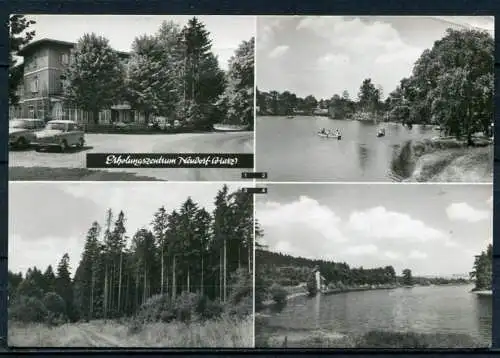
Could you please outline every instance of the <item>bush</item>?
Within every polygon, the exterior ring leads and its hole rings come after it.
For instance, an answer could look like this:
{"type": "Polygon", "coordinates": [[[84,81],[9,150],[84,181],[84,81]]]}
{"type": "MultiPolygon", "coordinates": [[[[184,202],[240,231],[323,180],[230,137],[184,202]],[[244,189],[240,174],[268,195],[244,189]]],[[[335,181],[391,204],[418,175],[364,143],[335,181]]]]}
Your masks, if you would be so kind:
{"type": "Polygon", "coordinates": [[[175,299],[174,307],[176,314],[176,319],[182,322],[187,322],[191,321],[195,312],[201,297],[197,294],[188,292],[184,292],[175,299]]]}
{"type": "Polygon", "coordinates": [[[316,279],[314,273],[312,276],[311,274],[309,278],[307,281],[306,286],[309,296],[313,297],[317,295],[318,291],[316,283],[316,279]]]}
{"type": "Polygon", "coordinates": [[[270,289],[270,293],[272,298],[274,302],[280,305],[286,303],[288,294],[286,290],[281,286],[278,284],[273,284],[270,289]]]}
{"type": "Polygon", "coordinates": [[[16,301],[16,303],[10,308],[9,313],[9,318],[18,321],[26,323],[32,322],[41,323],[46,321],[48,314],[48,310],[40,299],[33,297],[20,296],[16,301]]]}
{"type": "Polygon", "coordinates": [[[65,323],[67,320],[66,304],[64,300],[61,296],[54,292],[49,292],[44,295],[43,302],[47,310],[47,314],[46,321],[49,325],[53,325],[56,326],[65,323]]]}
{"type": "Polygon", "coordinates": [[[196,307],[196,313],[199,318],[203,320],[208,320],[218,318],[221,316],[224,310],[224,307],[220,301],[213,301],[205,296],[201,296],[196,307]]]}
{"type": "Polygon", "coordinates": [[[253,297],[253,277],[244,269],[238,269],[231,275],[230,280],[230,285],[229,302],[234,305],[237,305],[243,300],[247,297],[253,297]]]}

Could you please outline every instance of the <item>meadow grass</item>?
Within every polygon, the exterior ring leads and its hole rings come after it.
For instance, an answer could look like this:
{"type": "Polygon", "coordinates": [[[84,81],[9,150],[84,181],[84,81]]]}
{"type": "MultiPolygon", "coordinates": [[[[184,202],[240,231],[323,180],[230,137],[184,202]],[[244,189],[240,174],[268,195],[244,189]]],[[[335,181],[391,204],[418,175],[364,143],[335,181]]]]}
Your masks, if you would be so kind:
{"type": "Polygon", "coordinates": [[[228,317],[202,322],[184,323],[180,322],[162,323],[146,323],[132,329],[127,322],[97,320],[85,323],[66,324],[55,328],[40,324],[29,324],[9,323],[9,345],[20,347],[87,347],[89,343],[85,336],[86,332],[90,332],[96,346],[105,347],[107,341],[113,342],[122,347],[154,347],[177,348],[240,348],[253,347],[253,320],[251,316],[244,319],[239,319],[228,317]]]}

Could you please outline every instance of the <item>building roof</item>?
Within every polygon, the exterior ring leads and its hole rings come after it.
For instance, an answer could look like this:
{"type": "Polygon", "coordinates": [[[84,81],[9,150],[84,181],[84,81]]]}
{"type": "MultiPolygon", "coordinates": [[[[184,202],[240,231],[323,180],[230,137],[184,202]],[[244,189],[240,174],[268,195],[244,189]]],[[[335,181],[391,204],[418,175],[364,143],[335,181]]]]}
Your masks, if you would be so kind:
{"type": "MultiPolygon", "coordinates": [[[[16,55],[23,56],[39,47],[46,45],[57,45],[69,48],[73,48],[77,43],[58,40],[47,38],[42,38],[44,39],[37,40],[30,43],[21,48],[16,55]]],[[[122,51],[114,51],[121,57],[129,57],[130,53],[122,51]]]]}
{"type": "Polygon", "coordinates": [[[74,47],[75,43],[63,41],[52,39],[46,38],[42,38],[44,39],[37,40],[30,43],[26,45],[19,50],[17,54],[21,56],[23,56],[28,53],[39,47],[46,45],[52,44],[53,45],[58,45],[70,48],[74,47]]]}

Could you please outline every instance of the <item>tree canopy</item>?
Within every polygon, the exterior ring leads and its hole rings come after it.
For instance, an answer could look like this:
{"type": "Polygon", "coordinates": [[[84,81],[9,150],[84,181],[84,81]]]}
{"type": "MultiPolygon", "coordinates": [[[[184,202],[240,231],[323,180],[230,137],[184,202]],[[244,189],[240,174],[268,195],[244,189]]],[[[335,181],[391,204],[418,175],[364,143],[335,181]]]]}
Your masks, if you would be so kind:
{"type": "Polygon", "coordinates": [[[50,265],[43,274],[36,266],[23,274],[9,273],[9,308],[13,313],[12,318],[16,320],[45,322],[55,315],[64,321],[89,320],[103,318],[116,318],[136,315],[159,296],[171,303],[195,294],[206,302],[218,302],[229,307],[245,303],[248,310],[252,311],[253,231],[253,196],[242,191],[229,192],[227,186],[223,186],[219,191],[215,200],[215,208],[211,213],[188,197],[180,206],[168,213],[162,205],[153,215],[150,228],[141,228],[128,234],[125,212],[108,210],[102,223],[93,222],[86,235],[84,248],[72,278],[69,255],[64,253],[55,273],[50,265]]]}

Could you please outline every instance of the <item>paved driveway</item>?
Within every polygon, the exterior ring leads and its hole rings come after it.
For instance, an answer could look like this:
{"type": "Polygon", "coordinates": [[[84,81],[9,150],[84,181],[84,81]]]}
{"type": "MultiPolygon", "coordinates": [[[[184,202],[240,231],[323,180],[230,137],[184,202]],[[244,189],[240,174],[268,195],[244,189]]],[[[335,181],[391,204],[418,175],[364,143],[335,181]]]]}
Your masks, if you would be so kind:
{"type": "MultiPolygon", "coordinates": [[[[86,153],[118,153],[122,152],[139,153],[177,153],[181,152],[190,153],[253,153],[254,132],[235,132],[231,133],[174,134],[170,135],[160,134],[147,135],[113,134],[86,134],[86,149],[67,153],[49,152],[37,152],[33,150],[14,150],[9,153],[9,167],[29,167],[74,168],[85,168],[86,153]]],[[[197,180],[202,181],[214,181],[237,180],[241,179],[241,172],[246,169],[217,169],[205,168],[179,169],[122,168],[118,169],[105,169],[109,171],[125,171],[144,176],[154,177],[160,180],[179,181],[197,180]]]]}

